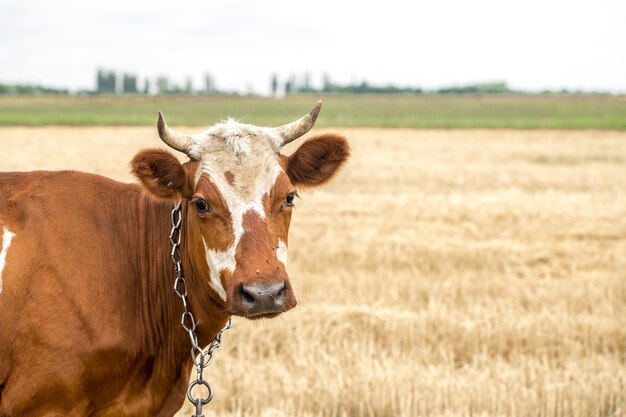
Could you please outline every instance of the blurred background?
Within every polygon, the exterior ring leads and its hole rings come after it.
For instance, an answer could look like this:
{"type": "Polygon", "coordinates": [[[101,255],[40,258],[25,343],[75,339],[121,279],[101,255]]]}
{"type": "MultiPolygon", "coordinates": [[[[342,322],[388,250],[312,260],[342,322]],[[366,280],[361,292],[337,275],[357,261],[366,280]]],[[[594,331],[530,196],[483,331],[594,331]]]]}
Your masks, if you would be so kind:
{"type": "Polygon", "coordinates": [[[369,2],[320,0],[304,4],[290,1],[119,1],[95,2],[26,0],[0,3],[0,170],[72,169],[98,173],[123,181],[132,181],[127,164],[140,148],[161,146],[154,126],[159,108],[177,129],[194,133],[229,116],[258,125],[279,125],[300,117],[320,98],[325,102],[314,133],[333,131],[347,136],[354,150],[351,162],[330,186],[301,193],[290,234],[290,276],[300,303],[295,311],[263,323],[236,320],[207,375],[216,390],[210,416],[626,416],[626,2],[615,0],[577,1],[509,1],[369,2]]]}

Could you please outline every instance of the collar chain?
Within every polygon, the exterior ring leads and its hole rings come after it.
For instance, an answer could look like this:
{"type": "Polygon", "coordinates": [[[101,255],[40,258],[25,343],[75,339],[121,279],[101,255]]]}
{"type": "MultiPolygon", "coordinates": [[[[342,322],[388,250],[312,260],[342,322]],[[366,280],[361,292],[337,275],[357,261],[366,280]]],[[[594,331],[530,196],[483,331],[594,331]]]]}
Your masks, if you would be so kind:
{"type": "Polygon", "coordinates": [[[195,414],[191,417],[204,417],[201,409],[213,399],[213,390],[210,384],[203,377],[203,372],[209,365],[212,362],[214,350],[220,347],[222,342],[222,335],[224,331],[231,328],[231,320],[230,318],[224,327],[219,331],[206,350],[203,350],[198,344],[198,339],[196,333],[196,323],[193,315],[190,310],[187,295],[187,285],[183,273],[180,251],[182,218],[181,201],[179,201],[171,213],[171,218],[172,228],[169,237],[172,246],[171,257],[174,267],[176,276],[174,284],[174,291],[181,300],[183,305],[183,311],[180,323],[184,330],[188,333],[191,343],[191,357],[196,369],[196,379],[190,382],[187,392],[187,398],[195,407],[195,414]],[[195,386],[203,386],[206,390],[206,396],[193,397],[192,390],[195,386]]]}

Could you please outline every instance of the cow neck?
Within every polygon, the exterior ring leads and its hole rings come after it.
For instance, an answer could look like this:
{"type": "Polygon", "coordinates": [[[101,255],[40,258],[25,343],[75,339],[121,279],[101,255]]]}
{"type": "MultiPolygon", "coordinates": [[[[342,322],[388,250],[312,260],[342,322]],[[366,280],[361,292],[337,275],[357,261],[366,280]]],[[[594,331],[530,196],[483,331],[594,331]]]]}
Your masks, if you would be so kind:
{"type": "MultiPolygon", "coordinates": [[[[148,355],[162,356],[180,372],[184,372],[191,362],[189,337],[180,324],[183,307],[173,288],[175,275],[171,257],[171,245],[168,237],[171,229],[171,213],[174,203],[167,201],[161,201],[142,194],[138,201],[137,238],[135,247],[128,247],[129,253],[133,253],[136,260],[139,284],[138,299],[138,315],[135,328],[138,334],[142,336],[142,347],[148,355]]],[[[192,312],[197,321],[197,332],[200,346],[209,344],[228,318],[217,315],[218,309],[207,307],[208,302],[202,302],[202,295],[206,293],[192,267],[187,254],[187,227],[184,219],[182,230],[182,239],[181,254],[185,277],[188,285],[188,296],[192,312]]],[[[185,220],[188,202],[183,202],[183,215],[185,220]]]]}
{"type": "Polygon", "coordinates": [[[138,197],[137,208],[138,217],[137,228],[137,243],[129,249],[136,251],[135,255],[139,285],[138,302],[139,309],[136,326],[144,338],[143,342],[144,350],[155,355],[165,355],[170,359],[174,359],[172,355],[177,356],[181,355],[184,348],[184,335],[178,335],[179,325],[180,307],[172,293],[171,281],[172,269],[168,248],[169,242],[167,238],[168,228],[168,203],[160,201],[142,193],[138,197]]]}

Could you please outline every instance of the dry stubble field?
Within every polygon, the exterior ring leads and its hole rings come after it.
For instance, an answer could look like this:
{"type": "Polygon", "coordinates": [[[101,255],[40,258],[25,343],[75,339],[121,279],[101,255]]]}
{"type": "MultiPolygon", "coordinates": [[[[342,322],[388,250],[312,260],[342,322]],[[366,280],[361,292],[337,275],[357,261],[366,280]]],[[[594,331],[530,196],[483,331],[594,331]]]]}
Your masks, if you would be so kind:
{"type": "MultiPolygon", "coordinates": [[[[297,309],[277,319],[260,323],[236,319],[208,374],[217,392],[209,415],[240,416],[620,416],[626,415],[626,133],[603,131],[420,130],[338,129],[352,140],[353,160],[335,183],[321,190],[304,191],[297,205],[290,238],[290,272],[300,303],[297,309]]],[[[0,171],[68,168],[97,172],[122,180],[131,180],[126,165],[138,148],[159,145],[154,128],[0,128],[0,171]]]]}

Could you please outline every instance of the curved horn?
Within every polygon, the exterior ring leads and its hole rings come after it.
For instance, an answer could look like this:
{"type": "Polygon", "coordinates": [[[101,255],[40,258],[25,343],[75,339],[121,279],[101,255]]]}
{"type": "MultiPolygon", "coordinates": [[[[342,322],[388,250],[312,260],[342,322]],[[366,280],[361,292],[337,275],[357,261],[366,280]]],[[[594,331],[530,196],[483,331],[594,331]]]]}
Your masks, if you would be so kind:
{"type": "Polygon", "coordinates": [[[161,140],[174,149],[187,154],[191,148],[195,144],[191,136],[178,132],[168,127],[161,111],[159,111],[158,114],[158,124],[157,122],[158,133],[161,140]]]}
{"type": "Polygon", "coordinates": [[[311,110],[308,114],[297,120],[288,124],[280,126],[276,128],[283,139],[281,147],[304,135],[313,127],[321,109],[322,102],[320,99],[315,106],[311,110]]]}

